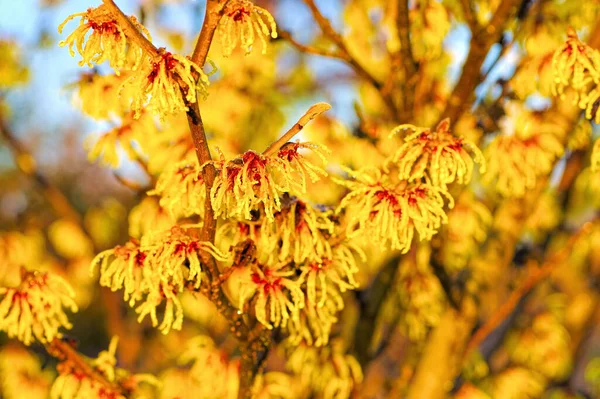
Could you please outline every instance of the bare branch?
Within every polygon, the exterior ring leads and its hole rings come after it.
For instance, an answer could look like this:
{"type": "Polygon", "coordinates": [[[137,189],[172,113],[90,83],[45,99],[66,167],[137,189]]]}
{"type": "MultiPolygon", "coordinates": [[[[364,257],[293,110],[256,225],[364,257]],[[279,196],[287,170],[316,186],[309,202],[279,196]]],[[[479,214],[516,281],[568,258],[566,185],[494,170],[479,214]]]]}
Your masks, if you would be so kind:
{"type": "Polygon", "coordinates": [[[264,156],[270,156],[275,154],[280,148],[297,134],[313,119],[331,108],[331,105],[327,103],[322,102],[311,106],[292,128],[291,128],[282,136],[268,147],[263,153],[264,156]]]}

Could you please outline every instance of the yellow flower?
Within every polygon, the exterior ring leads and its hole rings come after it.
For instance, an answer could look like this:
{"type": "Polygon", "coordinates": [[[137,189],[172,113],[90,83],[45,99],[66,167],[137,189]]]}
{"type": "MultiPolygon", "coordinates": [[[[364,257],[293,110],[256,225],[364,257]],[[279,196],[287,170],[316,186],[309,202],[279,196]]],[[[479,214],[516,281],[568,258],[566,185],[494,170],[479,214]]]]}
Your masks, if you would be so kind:
{"type": "MultiPolygon", "coordinates": [[[[332,257],[318,262],[311,262],[301,267],[302,273],[300,276],[300,281],[306,282],[307,302],[314,304],[318,307],[322,307],[327,299],[328,288],[327,288],[328,282],[333,283],[340,292],[344,292],[347,290],[352,290],[358,287],[358,285],[354,278],[354,274],[358,272],[358,268],[352,250],[347,245],[337,245],[333,250],[332,257]],[[321,293],[317,298],[317,292],[321,293]]],[[[360,254],[364,256],[361,251],[360,254]]]]}
{"type": "Polygon", "coordinates": [[[511,367],[494,377],[493,386],[491,397],[500,399],[525,398],[537,398],[542,397],[546,383],[544,378],[538,372],[522,367],[511,367]]]}
{"type": "Polygon", "coordinates": [[[534,317],[530,328],[524,330],[515,338],[516,344],[510,351],[510,356],[515,363],[539,372],[550,380],[559,380],[569,375],[572,367],[572,362],[570,349],[571,341],[569,334],[567,330],[552,313],[543,313],[534,317]]]}
{"type": "Polygon", "coordinates": [[[29,73],[28,69],[21,65],[19,52],[15,43],[3,40],[0,40],[0,89],[7,88],[26,83],[29,78],[29,73]]]}
{"type": "Polygon", "coordinates": [[[478,252],[480,244],[484,242],[487,236],[487,232],[492,223],[493,218],[489,209],[469,191],[465,191],[457,201],[456,205],[452,210],[448,212],[448,222],[446,226],[442,240],[441,257],[441,263],[450,271],[457,271],[463,269],[467,264],[469,259],[478,252]]]}
{"type": "Polygon", "coordinates": [[[20,345],[10,344],[3,345],[0,351],[0,386],[0,395],[6,399],[47,399],[52,381],[52,373],[48,370],[42,368],[42,363],[38,357],[20,345]]]}
{"type": "Polygon", "coordinates": [[[199,251],[207,251],[218,260],[227,260],[212,244],[199,241],[194,233],[176,225],[168,230],[156,233],[152,232],[142,238],[141,243],[136,240],[132,240],[123,246],[119,246],[101,253],[92,261],[91,270],[100,265],[100,284],[110,288],[114,291],[124,289],[124,299],[133,307],[140,301],[144,301],[136,309],[140,323],[148,314],[154,327],[158,325],[156,309],[164,300],[166,305],[163,320],[159,328],[164,335],[172,329],[181,329],[183,320],[183,309],[177,294],[182,292],[188,282],[199,288],[201,281],[201,267],[199,251]]]}
{"type": "Polygon", "coordinates": [[[349,238],[355,237],[363,234],[373,242],[394,249],[400,250],[404,253],[408,251],[416,230],[421,240],[430,240],[442,223],[447,223],[447,217],[444,211],[444,196],[448,199],[450,209],[453,205],[453,199],[444,189],[432,186],[426,183],[414,183],[408,184],[404,181],[393,184],[388,176],[382,174],[378,169],[366,169],[359,171],[348,171],[354,180],[345,180],[335,179],[338,183],[347,187],[351,190],[342,200],[336,212],[346,211],[347,227],[347,234],[349,238]]]}
{"type": "Polygon", "coordinates": [[[144,235],[153,232],[166,230],[175,224],[175,219],[171,216],[169,212],[160,206],[158,197],[145,197],[141,202],[132,209],[129,215],[129,235],[134,238],[139,239],[144,235]]]}
{"type": "MultiPolygon", "coordinates": [[[[80,66],[87,65],[92,68],[94,64],[100,64],[107,60],[118,75],[120,70],[126,66],[128,49],[134,53],[135,62],[131,69],[135,69],[142,60],[143,56],[143,51],[134,41],[128,40],[123,30],[117,22],[115,17],[106,5],[103,4],[96,8],[89,8],[86,12],[78,13],[69,16],[59,25],[58,32],[62,33],[64,26],[73,19],[80,18],[79,26],[64,40],[58,44],[62,47],[68,44],[71,56],[75,55],[73,48],[74,44],[83,59],[79,62],[80,66]],[[91,36],[85,37],[91,29],[91,36]]],[[[135,27],[151,41],[150,33],[132,16],[130,20],[135,27]]]]}
{"type": "Polygon", "coordinates": [[[74,290],[60,277],[47,273],[27,272],[23,271],[22,280],[19,286],[14,288],[0,287],[0,297],[4,297],[0,301],[0,331],[6,332],[10,338],[16,337],[26,345],[30,345],[34,339],[45,344],[62,335],[58,330],[62,327],[69,329],[72,327],[63,308],[76,312],[78,308],[74,300],[74,290]]]}
{"type": "Polygon", "coordinates": [[[564,45],[556,50],[553,56],[552,63],[554,78],[554,83],[552,91],[555,96],[564,97],[564,92],[566,87],[571,87],[575,92],[574,103],[578,105],[581,109],[586,111],[585,115],[587,119],[595,119],[595,123],[600,123],[600,114],[598,110],[597,102],[600,97],[600,52],[581,42],[574,30],[570,28],[568,32],[568,38],[564,45]]]}
{"type": "Polygon", "coordinates": [[[172,218],[187,217],[194,215],[204,215],[204,204],[206,196],[206,188],[196,161],[192,160],[188,162],[184,160],[173,165],[165,170],[159,177],[154,190],[147,193],[150,195],[156,195],[160,196],[160,206],[167,211],[172,218]]]}
{"type": "Polygon", "coordinates": [[[293,319],[288,326],[289,341],[294,345],[304,342],[312,346],[323,346],[328,344],[332,327],[338,320],[337,315],[344,307],[344,301],[336,285],[329,284],[325,286],[317,285],[315,292],[315,298],[325,297],[326,298],[322,306],[317,306],[317,303],[308,299],[308,295],[305,295],[305,303],[297,319],[293,319]],[[322,286],[327,292],[324,294],[321,293],[322,286]]]}
{"type": "Polygon", "coordinates": [[[297,191],[302,193],[306,191],[306,175],[314,181],[319,178],[316,171],[318,167],[310,163],[297,153],[298,148],[317,148],[313,145],[297,143],[283,149],[275,156],[265,156],[249,150],[239,158],[227,162],[221,154],[221,160],[213,162],[218,173],[210,193],[211,203],[215,212],[215,217],[252,219],[251,211],[259,207],[269,221],[274,221],[274,213],[281,210],[281,196],[286,193],[297,191]]]}
{"type": "Polygon", "coordinates": [[[343,342],[339,339],[326,346],[317,348],[301,344],[293,347],[285,367],[292,371],[297,377],[296,381],[311,392],[316,393],[315,397],[331,399],[338,399],[349,398],[355,386],[362,382],[363,375],[359,362],[352,356],[344,353],[343,342]]]}
{"type": "Polygon", "coordinates": [[[133,143],[137,141],[142,141],[144,136],[156,133],[156,127],[152,116],[147,113],[143,113],[138,119],[134,118],[132,112],[123,117],[120,125],[102,134],[95,142],[88,140],[85,144],[89,152],[87,157],[91,163],[99,159],[102,164],[115,168],[119,167],[120,163],[120,159],[118,155],[118,145],[123,149],[130,160],[135,160],[141,158],[133,143]]]}
{"type": "Polygon", "coordinates": [[[239,46],[248,54],[252,51],[256,36],[260,38],[262,45],[262,53],[265,54],[267,46],[267,38],[277,38],[277,31],[275,21],[271,14],[266,10],[253,4],[250,0],[235,0],[229,2],[219,23],[218,30],[222,46],[224,56],[230,56],[234,49],[239,46]]]}
{"type": "Polygon", "coordinates": [[[450,121],[446,119],[439,123],[434,132],[429,129],[421,128],[410,125],[401,125],[392,130],[392,135],[408,128],[416,133],[404,137],[404,143],[393,157],[392,162],[399,168],[399,178],[411,181],[418,180],[425,176],[429,177],[433,185],[445,187],[456,180],[460,184],[466,184],[470,181],[474,167],[474,163],[480,163],[480,172],[485,172],[485,161],[483,155],[475,144],[461,137],[456,137],[449,131],[450,121]],[[473,155],[468,153],[468,148],[473,155]]]}
{"type": "Polygon", "coordinates": [[[451,26],[450,15],[442,3],[435,1],[423,1],[417,3],[419,8],[413,11],[411,21],[414,28],[414,35],[419,39],[413,40],[414,54],[416,59],[430,60],[439,57],[442,53],[442,45],[445,37],[451,26]]]}
{"type": "Polygon", "coordinates": [[[404,259],[399,266],[398,285],[398,298],[403,315],[400,326],[404,329],[411,340],[418,341],[424,339],[429,328],[437,325],[444,311],[445,305],[445,295],[438,279],[431,270],[430,263],[430,248],[422,246],[417,249],[416,259],[404,259]]]}
{"type": "Polygon", "coordinates": [[[488,169],[482,179],[483,183],[495,185],[497,192],[506,197],[521,197],[525,195],[526,191],[535,187],[538,177],[547,176],[551,171],[557,158],[563,154],[563,145],[561,139],[565,135],[565,130],[560,124],[544,120],[541,115],[524,109],[522,105],[514,103],[507,106],[507,116],[500,121],[503,132],[494,138],[485,151],[488,169]]]}
{"type": "Polygon", "coordinates": [[[297,264],[302,264],[308,261],[319,261],[323,259],[330,259],[332,255],[329,239],[333,234],[334,224],[330,218],[333,216],[331,211],[314,208],[308,204],[294,197],[283,197],[282,202],[282,209],[274,214],[274,221],[270,222],[266,219],[261,219],[246,221],[227,220],[217,231],[218,240],[225,240],[230,237],[233,242],[241,242],[247,239],[252,239],[256,245],[259,253],[270,255],[276,252],[278,261],[293,261],[297,264]]]}
{"type": "MultiPolygon", "coordinates": [[[[239,360],[230,360],[225,352],[217,347],[212,339],[209,336],[201,335],[190,339],[187,343],[184,353],[179,358],[178,363],[181,365],[187,365],[191,363],[191,367],[188,372],[189,382],[194,388],[193,393],[190,398],[200,398],[204,399],[217,398],[232,399],[237,398],[239,387],[239,360]]],[[[182,398],[188,398],[186,393],[182,392],[182,398]]],[[[180,397],[172,394],[168,398],[180,397]]],[[[169,387],[167,386],[165,390],[166,393],[169,387]]]]}
{"type": "Polygon", "coordinates": [[[78,81],[73,85],[78,89],[74,96],[78,105],[85,114],[95,119],[107,119],[111,117],[122,115],[124,111],[128,108],[132,97],[127,93],[123,92],[119,93],[121,85],[129,75],[127,73],[102,75],[93,72],[91,73],[83,73],[78,81]]]}
{"type": "Polygon", "coordinates": [[[563,154],[563,147],[559,140],[552,134],[538,134],[524,141],[514,136],[496,136],[486,149],[486,156],[488,160],[488,170],[484,177],[483,181],[488,184],[494,183],[498,192],[506,197],[522,197],[530,189],[534,188],[537,181],[538,176],[544,176],[550,172],[554,164],[555,158],[563,154]]]}
{"type": "Polygon", "coordinates": [[[239,306],[240,310],[244,309],[244,305],[252,300],[255,305],[254,310],[258,321],[269,329],[276,327],[286,327],[289,319],[297,320],[300,309],[304,306],[304,295],[298,282],[291,279],[295,274],[295,270],[284,263],[273,266],[253,265],[249,281],[243,282],[240,289],[239,306]]]}
{"type": "Polygon", "coordinates": [[[157,57],[153,59],[148,57],[143,61],[141,67],[133,73],[123,84],[123,88],[132,90],[133,96],[131,108],[134,112],[134,117],[138,118],[141,114],[142,109],[146,106],[149,111],[158,115],[163,119],[169,115],[185,112],[189,110],[188,104],[198,102],[198,91],[202,97],[206,95],[209,82],[208,77],[199,66],[187,58],[168,52],[161,48],[157,57]],[[198,80],[193,76],[199,75],[198,80]]]}

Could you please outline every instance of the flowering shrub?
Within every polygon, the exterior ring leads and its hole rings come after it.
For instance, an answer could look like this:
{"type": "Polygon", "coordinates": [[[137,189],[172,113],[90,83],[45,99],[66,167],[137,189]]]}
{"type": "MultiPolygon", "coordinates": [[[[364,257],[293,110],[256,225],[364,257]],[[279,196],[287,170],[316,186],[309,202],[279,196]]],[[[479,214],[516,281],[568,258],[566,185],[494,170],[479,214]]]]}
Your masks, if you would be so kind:
{"type": "Polygon", "coordinates": [[[301,398],[491,398],[498,399],[594,397],[600,393],[596,314],[600,304],[599,141],[594,123],[600,123],[600,7],[596,1],[383,0],[318,2],[307,0],[288,2],[230,0],[133,2],[136,16],[124,14],[120,0],[97,0],[74,13],[66,17],[54,1],[40,0],[44,7],[60,11],[59,37],[40,33],[86,69],[62,82],[73,95],[73,105],[94,123],[68,123],[68,130],[96,129],[83,140],[76,138],[50,149],[44,140],[26,140],[20,98],[32,72],[18,39],[0,38],[0,132],[19,172],[0,171],[0,397],[70,399],[301,398]],[[464,64],[453,53],[466,28],[470,31],[464,64]],[[199,29],[191,34],[181,16],[203,15],[199,29]],[[51,167],[54,157],[69,171],[51,167]]]}

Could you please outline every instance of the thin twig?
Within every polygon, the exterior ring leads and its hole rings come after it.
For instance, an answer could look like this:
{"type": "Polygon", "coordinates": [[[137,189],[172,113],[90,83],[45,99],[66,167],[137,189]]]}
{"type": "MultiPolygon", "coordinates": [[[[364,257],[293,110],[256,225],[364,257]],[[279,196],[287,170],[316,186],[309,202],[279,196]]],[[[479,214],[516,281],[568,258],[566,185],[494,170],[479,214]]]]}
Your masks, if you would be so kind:
{"type": "Polygon", "coordinates": [[[591,221],[586,223],[574,234],[569,239],[565,246],[559,251],[553,254],[543,265],[539,267],[533,262],[532,262],[527,276],[517,288],[512,292],[508,298],[471,337],[466,347],[464,359],[468,359],[469,354],[475,349],[479,347],[486,337],[490,334],[511,314],[522,298],[534,288],[542,281],[551,274],[555,267],[561,264],[567,259],[579,238],[588,234],[595,223],[591,221]]]}
{"type": "Polygon", "coordinates": [[[277,140],[267,147],[263,153],[264,156],[273,156],[280,148],[297,134],[313,119],[331,108],[331,105],[327,103],[322,102],[312,105],[298,121],[296,124],[277,140]]]}
{"type": "Polygon", "coordinates": [[[408,123],[412,121],[414,113],[414,104],[416,80],[417,66],[413,56],[410,38],[409,0],[398,0],[398,11],[396,17],[396,27],[399,37],[401,47],[399,53],[405,74],[402,93],[403,97],[403,103],[400,115],[400,121],[404,123],[408,123]]]}
{"type": "Polygon", "coordinates": [[[382,98],[388,110],[392,116],[396,115],[396,106],[390,93],[384,93],[382,90],[384,85],[380,82],[359,63],[356,58],[351,55],[342,37],[333,27],[331,23],[321,12],[313,0],[303,0],[304,2],[309,8],[315,20],[325,36],[329,38],[338,48],[343,54],[347,62],[354,70],[358,75],[374,87],[382,96],[382,98]]]}
{"type": "Polygon", "coordinates": [[[91,365],[68,343],[60,339],[56,338],[53,341],[46,345],[46,349],[49,354],[61,361],[69,362],[79,371],[83,373],[88,377],[114,392],[123,395],[125,390],[120,386],[107,380],[102,374],[93,369],[91,365]]]}
{"type": "Polygon", "coordinates": [[[472,33],[470,44],[470,49],[464,65],[462,73],[451,95],[449,96],[447,106],[440,119],[450,118],[454,123],[458,120],[465,110],[469,108],[470,104],[470,98],[473,94],[474,90],[480,82],[480,69],[492,45],[497,42],[503,32],[503,27],[509,21],[510,14],[517,10],[517,5],[523,0],[507,0],[500,3],[496,11],[489,24],[484,27],[480,30],[472,33]]]}
{"type": "Polygon", "coordinates": [[[322,49],[303,44],[294,39],[290,32],[284,31],[278,31],[278,37],[286,41],[301,52],[303,53],[317,55],[337,59],[348,62],[348,58],[340,51],[334,51],[322,49]]]}

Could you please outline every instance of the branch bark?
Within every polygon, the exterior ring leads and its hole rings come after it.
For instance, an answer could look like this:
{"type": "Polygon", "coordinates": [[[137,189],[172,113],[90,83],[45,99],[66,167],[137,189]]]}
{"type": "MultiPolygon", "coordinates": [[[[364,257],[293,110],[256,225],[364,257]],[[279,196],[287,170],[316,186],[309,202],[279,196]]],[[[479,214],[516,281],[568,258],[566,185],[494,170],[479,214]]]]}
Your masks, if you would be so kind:
{"type": "Polygon", "coordinates": [[[492,45],[500,39],[503,32],[503,28],[512,13],[517,11],[517,6],[523,0],[507,0],[500,3],[489,24],[476,31],[472,32],[470,44],[470,49],[460,77],[449,98],[445,110],[440,119],[450,118],[452,122],[456,122],[460,117],[469,107],[470,103],[470,99],[473,94],[475,89],[480,82],[480,73],[481,67],[492,45]]]}

